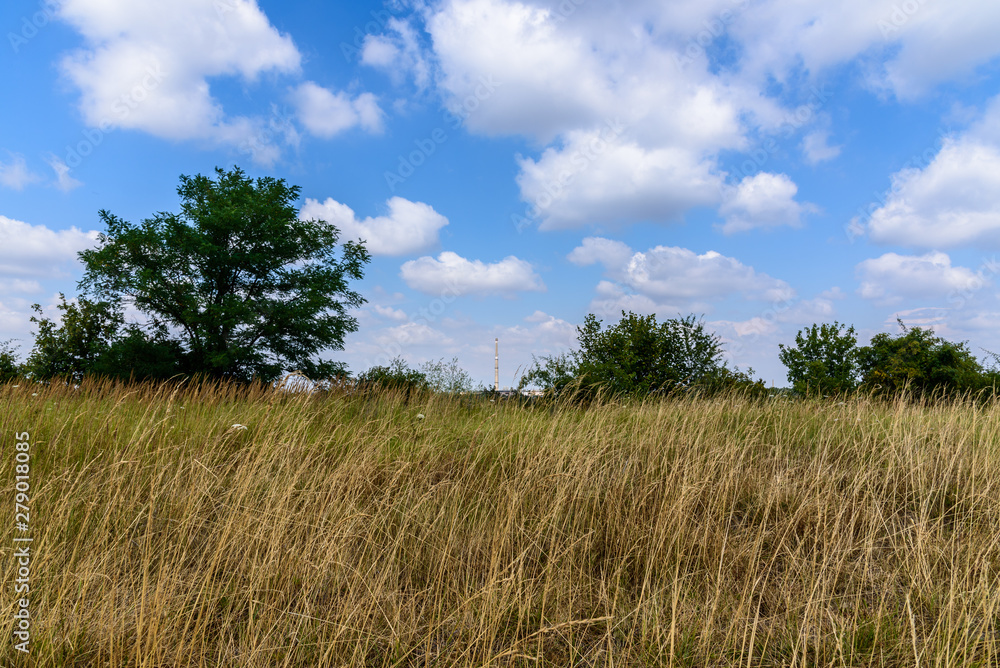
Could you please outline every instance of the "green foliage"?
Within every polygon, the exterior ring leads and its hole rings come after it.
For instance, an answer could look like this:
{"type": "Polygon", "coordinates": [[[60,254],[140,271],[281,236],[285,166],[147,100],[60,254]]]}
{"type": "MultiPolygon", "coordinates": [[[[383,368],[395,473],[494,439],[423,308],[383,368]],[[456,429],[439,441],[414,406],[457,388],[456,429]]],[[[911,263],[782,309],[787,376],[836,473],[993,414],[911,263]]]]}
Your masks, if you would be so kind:
{"type": "Polygon", "coordinates": [[[107,351],[94,362],[91,371],[94,375],[123,380],[163,380],[185,373],[183,354],[180,343],[170,339],[163,330],[148,334],[136,324],[129,324],[116,338],[107,351]]]}
{"type": "Polygon", "coordinates": [[[363,391],[377,391],[386,390],[403,391],[408,396],[412,393],[424,391],[429,389],[428,381],[424,373],[410,368],[402,358],[397,357],[385,366],[375,366],[360,374],[357,379],[358,385],[363,391]]]}
{"type": "Polygon", "coordinates": [[[721,360],[723,352],[720,337],[705,330],[704,324],[694,316],[657,322],[655,315],[641,316],[623,310],[621,321],[603,330],[601,321],[591,313],[587,316],[583,325],[577,328],[580,349],[560,356],[536,358],[533,366],[522,378],[520,386],[534,385],[561,392],[572,385],[588,396],[600,390],[611,395],[641,396],[653,393],[667,393],[679,390],[714,391],[753,382],[748,375],[726,369],[721,360]]]}
{"type": "MultiPolygon", "coordinates": [[[[216,168],[216,178],[180,176],[181,213],[159,213],[136,226],[102,210],[99,214],[107,229],[99,237],[99,247],[79,254],[87,269],[79,287],[109,302],[127,301],[151,318],[156,332],[169,325],[184,354],[186,368],[216,378],[274,380],[284,368],[298,370],[313,378],[325,378],[343,372],[343,364],[315,359],[324,350],[342,350],[344,335],[357,329],[357,322],[347,311],[366,302],[362,296],[348,288],[348,279],[360,280],[370,256],[360,242],[343,243],[341,260],[335,252],[340,231],[321,220],[300,220],[295,202],[301,189],[269,176],[252,181],[238,167],[229,172],[216,168]]],[[[141,356],[159,355],[148,348],[141,356]]]]}
{"type": "Polygon", "coordinates": [[[555,393],[560,393],[573,383],[577,376],[576,352],[538,358],[533,355],[533,364],[521,378],[519,384],[519,390],[531,386],[542,388],[555,393]]]}
{"type": "Polygon", "coordinates": [[[33,378],[44,380],[59,377],[78,382],[85,374],[125,380],[166,379],[181,371],[181,351],[178,343],[168,340],[165,331],[161,330],[148,334],[134,323],[122,328],[124,320],[121,308],[107,302],[94,302],[82,297],[71,303],[60,293],[61,303],[56,306],[62,313],[60,324],[43,316],[41,307],[37,304],[32,307],[39,314],[31,319],[38,327],[33,348],[25,365],[25,371],[33,378]]]}
{"type": "Polygon", "coordinates": [[[779,344],[779,358],[788,370],[788,380],[792,383],[794,391],[799,394],[837,395],[852,391],[857,386],[859,369],[856,333],[853,326],[847,327],[835,321],[831,324],[815,324],[797,333],[794,348],[779,344]]]}
{"type": "Polygon", "coordinates": [[[23,374],[23,370],[17,359],[16,352],[16,347],[12,346],[10,340],[0,342],[0,383],[4,383],[18,378],[23,374]]]}
{"type": "Polygon", "coordinates": [[[863,387],[881,395],[897,395],[905,389],[918,396],[934,393],[951,394],[982,389],[989,383],[989,377],[964,343],[954,343],[933,335],[933,330],[916,327],[907,328],[900,319],[901,335],[894,337],[886,333],[875,334],[870,344],[859,351],[859,360],[863,387]]]}
{"type": "Polygon", "coordinates": [[[428,387],[436,392],[455,394],[470,392],[474,389],[474,382],[472,378],[459,364],[458,358],[454,357],[449,362],[442,358],[436,361],[428,361],[420,367],[420,371],[424,376],[428,387]]]}
{"type": "Polygon", "coordinates": [[[77,381],[84,375],[91,372],[96,361],[109,350],[124,319],[120,309],[108,302],[80,298],[75,303],[67,301],[64,295],[60,293],[60,303],[56,308],[62,312],[60,324],[43,315],[41,305],[35,304],[31,307],[38,314],[29,320],[37,325],[38,330],[34,335],[34,345],[24,368],[31,377],[44,380],[59,377],[77,381]]]}

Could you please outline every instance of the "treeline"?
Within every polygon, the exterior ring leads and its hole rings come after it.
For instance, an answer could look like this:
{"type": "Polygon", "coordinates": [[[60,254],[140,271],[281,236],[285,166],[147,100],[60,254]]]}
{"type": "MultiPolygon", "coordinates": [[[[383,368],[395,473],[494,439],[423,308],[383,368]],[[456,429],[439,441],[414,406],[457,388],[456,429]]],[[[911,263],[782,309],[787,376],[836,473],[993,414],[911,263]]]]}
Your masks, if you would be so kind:
{"type": "MultiPolygon", "coordinates": [[[[779,357],[787,370],[790,389],[767,388],[751,369],[730,368],[724,361],[724,342],[694,315],[657,322],[656,316],[622,312],[622,320],[605,328],[593,313],[577,329],[578,348],[560,355],[537,358],[520,380],[519,390],[534,386],[553,396],[569,392],[580,398],[697,394],[705,396],[734,391],[763,396],[789,392],[801,396],[836,397],[858,392],[890,398],[906,393],[915,398],[950,397],[961,395],[993,396],[1000,384],[997,354],[988,353],[994,364],[983,366],[964,343],[955,343],[934,335],[933,330],[899,324],[900,334],[878,333],[866,347],[858,345],[855,328],[838,322],[817,324],[798,331],[793,345],[779,345],[779,357]]],[[[149,331],[134,324],[126,324],[121,310],[106,302],[94,302],[82,297],[72,303],[61,296],[59,323],[43,316],[37,304],[35,343],[25,362],[19,363],[11,346],[0,346],[0,382],[22,377],[43,381],[58,378],[75,382],[90,375],[122,380],[158,380],[205,375],[179,342],[162,331],[149,331]]],[[[483,385],[476,386],[457,358],[430,361],[414,369],[399,357],[385,365],[374,366],[353,377],[342,367],[332,379],[361,390],[397,390],[409,394],[429,391],[455,394],[490,391],[483,385]]]]}
{"type": "Polygon", "coordinates": [[[934,335],[931,329],[907,326],[897,318],[901,332],[896,336],[886,333],[875,334],[868,346],[858,346],[854,327],[838,323],[815,324],[798,332],[793,346],[779,345],[779,357],[788,370],[788,378],[795,393],[803,395],[842,395],[858,391],[881,396],[897,396],[905,392],[915,397],[944,397],[962,395],[994,396],[1000,384],[999,358],[995,353],[986,352],[992,362],[988,367],[981,364],[965,342],[955,343],[934,335]]]}
{"type": "MultiPolygon", "coordinates": [[[[729,369],[722,359],[724,351],[721,339],[693,316],[657,323],[655,315],[641,316],[623,310],[620,322],[605,329],[594,315],[589,315],[578,331],[579,348],[563,355],[539,358],[522,380],[522,387],[533,384],[558,394],[569,389],[582,395],[643,396],[654,394],[698,393],[704,395],[737,390],[760,396],[785,391],[766,388],[761,380],[753,380],[754,370],[729,369]]],[[[885,397],[896,397],[905,393],[914,398],[951,397],[963,395],[994,397],[1000,384],[997,354],[988,353],[995,364],[985,368],[964,343],[954,343],[934,335],[933,330],[907,326],[899,320],[901,334],[878,333],[867,346],[859,346],[855,329],[836,322],[813,325],[797,332],[794,345],[779,345],[779,358],[787,369],[792,393],[802,396],[842,396],[856,392],[885,397]]]]}

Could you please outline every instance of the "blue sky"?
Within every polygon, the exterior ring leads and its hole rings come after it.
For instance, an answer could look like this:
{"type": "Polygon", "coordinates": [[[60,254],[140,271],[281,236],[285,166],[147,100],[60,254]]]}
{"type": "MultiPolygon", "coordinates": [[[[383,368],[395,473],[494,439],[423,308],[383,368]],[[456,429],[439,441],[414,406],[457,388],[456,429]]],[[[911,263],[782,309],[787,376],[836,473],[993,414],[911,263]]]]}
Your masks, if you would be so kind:
{"type": "Polygon", "coordinates": [[[369,302],[355,314],[361,327],[334,356],[356,372],[400,355],[413,365],[454,356],[479,381],[492,382],[494,337],[501,339],[501,384],[510,385],[535,355],[556,354],[575,345],[575,327],[591,312],[613,323],[624,309],[665,318],[697,313],[724,339],[728,361],[780,386],[786,383],[776,347],[813,322],[854,323],[864,344],[877,331],[897,331],[896,318],[969,343],[974,352],[1000,351],[998,285],[1000,233],[1000,5],[991,1],[853,0],[831,3],[794,0],[460,0],[338,3],[225,0],[60,0],[46,3],[13,0],[0,6],[0,87],[5,92],[0,131],[0,337],[31,349],[30,304],[38,302],[52,313],[58,291],[74,296],[81,269],[76,253],[95,244],[100,208],[136,222],[159,211],[177,211],[177,178],[238,164],[253,176],[274,175],[302,187],[301,215],[328,221],[350,238],[366,238],[374,258],[358,288],[369,302]]]}

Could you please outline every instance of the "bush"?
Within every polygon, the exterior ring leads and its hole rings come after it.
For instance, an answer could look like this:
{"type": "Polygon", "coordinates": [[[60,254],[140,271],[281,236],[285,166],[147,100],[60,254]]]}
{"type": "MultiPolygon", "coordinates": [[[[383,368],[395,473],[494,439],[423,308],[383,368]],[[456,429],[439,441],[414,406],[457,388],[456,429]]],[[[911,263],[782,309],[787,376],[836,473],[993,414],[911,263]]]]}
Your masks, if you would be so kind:
{"type": "Polygon", "coordinates": [[[412,394],[429,390],[429,385],[425,374],[410,368],[402,358],[397,357],[386,366],[375,366],[360,374],[357,379],[358,387],[365,392],[390,390],[402,392],[408,400],[412,394]]]}
{"type": "Polygon", "coordinates": [[[474,383],[471,376],[459,365],[458,357],[454,357],[451,361],[446,362],[444,358],[436,361],[429,361],[421,366],[420,371],[424,376],[429,388],[436,392],[455,394],[471,392],[474,388],[474,383]]]}
{"type": "Polygon", "coordinates": [[[533,385],[558,393],[571,390],[587,397],[603,392],[611,396],[644,396],[655,393],[668,394],[680,391],[712,392],[756,385],[747,374],[728,369],[721,360],[723,353],[720,337],[706,330],[704,324],[694,316],[657,322],[655,315],[641,316],[623,310],[621,321],[603,330],[601,321],[592,314],[587,316],[582,326],[577,328],[580,349],[557,356],[535,358],[533,367],[521,378],[520,387],[533,385]]]}

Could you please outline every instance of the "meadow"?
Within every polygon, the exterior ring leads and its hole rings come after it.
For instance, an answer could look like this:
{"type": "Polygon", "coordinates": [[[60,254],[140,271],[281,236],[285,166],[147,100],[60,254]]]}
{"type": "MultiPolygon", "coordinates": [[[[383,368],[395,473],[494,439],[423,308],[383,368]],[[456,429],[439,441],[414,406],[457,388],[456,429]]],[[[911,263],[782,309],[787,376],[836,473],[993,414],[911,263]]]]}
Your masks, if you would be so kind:
{"type": "Polygon", "coordinates": [[[998,666],[1000,657],[1000,412],[994,404],[767,399],[732,396],[591,405],[497,403],[429,394],[417,396],[286,393],[259,387],[84,384],[78,388],[22,384],[0,386],[2,449],[0,501],[8,510],[0,530],[4,592],[0,662],[20,666],[998,666]],[[10,639],[15,628],[15,433],[30,433],[30,656],[18,653],[10,639]]]}

